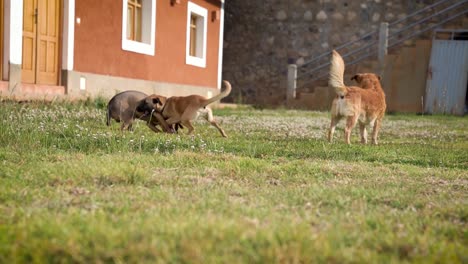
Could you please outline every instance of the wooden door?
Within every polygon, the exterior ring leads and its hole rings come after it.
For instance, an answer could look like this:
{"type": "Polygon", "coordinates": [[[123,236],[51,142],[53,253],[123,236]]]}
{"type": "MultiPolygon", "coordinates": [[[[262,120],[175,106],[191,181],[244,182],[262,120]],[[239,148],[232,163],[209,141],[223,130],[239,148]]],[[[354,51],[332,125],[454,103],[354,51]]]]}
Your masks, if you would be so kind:
{"type": "Polygon", "coordinates": [[[22,81],[26,83],[35,83],[36,78],[36,59],[36,14],[37,0],[24,0],[23,5],[23,37],[22,66],[22,81]]]}
{"type": "Polygon", "coordinates": [[[23,5],[23,49],[22,72],[22,81],[26,83],[46,84],[53,85],[57,84],[58,80],[59,44],[59,20],[60,0],[24,0],[23,5]]]}

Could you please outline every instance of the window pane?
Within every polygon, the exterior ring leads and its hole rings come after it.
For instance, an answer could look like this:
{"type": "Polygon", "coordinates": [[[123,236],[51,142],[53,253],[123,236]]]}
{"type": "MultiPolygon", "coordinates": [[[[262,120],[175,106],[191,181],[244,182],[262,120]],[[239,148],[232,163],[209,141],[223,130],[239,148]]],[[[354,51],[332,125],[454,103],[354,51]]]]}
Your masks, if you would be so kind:
{"type": "Polygon", "coordinates": [[[197,28],[196,24],[197,26],[196,20],[197,22],[197,18],[196,16],[192,14],[191,16],[190,29],[190,45],[189,54],[190,56],[194,56],[198,55],[196,53],[197,28]]]}
{"type": "Polygon", "coordinates": [[[136,7],[135,20],[135,34],[136,32],[135,40],[141,42],[142,40],[142,8],[140,7],[136,7]]]}
{"type": "Polygon", "coordinates": [[[128,5],[127,12],[127,39],[133,39],[133,23],[134,19],[133,12],[133,6],[128,5]]]}

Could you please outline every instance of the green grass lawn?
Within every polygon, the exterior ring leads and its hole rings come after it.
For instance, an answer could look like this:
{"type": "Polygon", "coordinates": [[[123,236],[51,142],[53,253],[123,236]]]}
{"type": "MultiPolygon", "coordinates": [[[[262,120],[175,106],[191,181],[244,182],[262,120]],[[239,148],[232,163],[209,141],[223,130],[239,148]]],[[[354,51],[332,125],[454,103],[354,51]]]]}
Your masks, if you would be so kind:
{"type": "Polygon", "coordinates": [[[203,121],[196,122],[194,136],[161,134],[152,133],[143,122],[137,122],[134,132],[121,133],[116,122],[110,127],[105,126],[105,107],[98,101],[79,104],[1,103],[0,114],[0,263],[174,263],[396,263],[407,262],[430,263],[468,263],[468,117],[393,115],[385,117],[378,146],[358,144],[358,128],[353,131],[352,146],[343,144],[343,122],[339,127],[334,144],[326,142],[325,137],[329,122],[329,113],[286,110],[257,110],[250,108],[215,110],[215,115],[230,138],[222,138],[217,130],[203,121]]]}

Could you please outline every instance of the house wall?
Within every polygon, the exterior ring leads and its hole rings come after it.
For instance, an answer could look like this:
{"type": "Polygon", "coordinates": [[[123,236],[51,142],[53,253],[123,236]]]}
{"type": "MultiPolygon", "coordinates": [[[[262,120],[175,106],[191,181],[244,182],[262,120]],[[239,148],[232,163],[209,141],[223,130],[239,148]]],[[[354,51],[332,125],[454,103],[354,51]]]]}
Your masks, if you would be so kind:
{"type": "Polygon", "coordinates": [[[144,90],[157,92],[165,95],[186,93],[188,87],[193,87],[196,92],[207,96],[218,92],[218,60],[220,25],[220,20],[211,20],[211,12],[220,8],[220,1],[191,0],[191,2],[208,9],[207,38],[207,48],[206,69],[186,64],[186,53],[187,1],[183,1],[179,4],[171,5],[169,0],[156,0],[156,32],[155,55],[153,56],[122,50],[122,0],[81,0],[76,2],[75,11],[75,19],[79,19],[81,23],[75,23],[74,42],[74,64],[73,71],[65,72],[69,93],[74,95],[101,96],[108,97],[117,91],[140,88],[144,90]],[[86,82],[86,90],[80,90],[80,78],[84,78],[86,82]],[[126,78],[130,81],[120,82],[114,82],[115,78],[126,78]],[[101,81],[96,81],[96,75],[102,76],[101,81]],[[137,83],[131,83],[131,79],[138,79],[137,83]],[[170,84],[175,84],[171,88],[170,84]]]}
{"type": "Polygon", "coordinates": [[[155,47],[155,55],[146,55],[122,50],[122,0],[103,0],[99,1],[89,0],[60,0],[62,4],[61,25],[61,73],[59,86],[38,84],[21,84],[22,38],[22,8],[23,0],[1,0],[4,5],[4,17],[3,62],[3,70],[0,75],[5,82],[0,82],[0,97],[18,98],[22,100],[41,98],[55,98],[76,99],[92,97],[110,97],[121,91],[135,89],[151,93],[157,93],[166,96],[196,94],[210,97],[219,92],[222,56],[222,32],[223,10],[219,10],[223,4],[223,0],[189,0],[193,3],[207,9],[207,38],[206,67],[199,67],[186,64],[187,1],[181,1],[177,4],[171,6],[171,0],[156,0],[155,47]],[[212,11],[217,11],[218,16],[213,19],[212,11]]]}

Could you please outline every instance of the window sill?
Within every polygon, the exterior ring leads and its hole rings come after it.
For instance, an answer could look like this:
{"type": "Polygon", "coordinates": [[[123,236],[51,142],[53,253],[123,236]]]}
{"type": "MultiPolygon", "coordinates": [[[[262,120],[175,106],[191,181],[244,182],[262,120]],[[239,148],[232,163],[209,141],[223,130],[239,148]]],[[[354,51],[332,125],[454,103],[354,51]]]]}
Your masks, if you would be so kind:
{"type": "Polygon", "coordinates": [[[203,58],[191,56],[187,56],[186,59],[186,64],[195,66],[203,68],[207,67],[206,66],[206,60],[203,58]]]}
{"type": "Polygon", "coordinates": [[[141,42],[134,41],[126,39],[125,38],[122,42],[122,49],[124,50],[142,54],[154,56],[155,54],[155,50],[154,45],[149,44],[141,42]]]}

